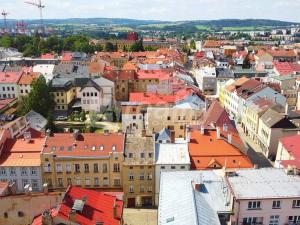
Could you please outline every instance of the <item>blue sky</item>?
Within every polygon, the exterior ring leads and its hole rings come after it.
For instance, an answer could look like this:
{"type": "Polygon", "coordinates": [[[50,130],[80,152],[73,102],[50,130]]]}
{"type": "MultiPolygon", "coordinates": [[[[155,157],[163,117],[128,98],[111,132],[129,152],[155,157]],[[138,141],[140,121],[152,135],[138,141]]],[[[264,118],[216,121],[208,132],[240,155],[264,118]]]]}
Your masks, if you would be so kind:
{"type": "MultiPolygon", "coordinates": [[[[300,0],[42,0],[46,7],[44,14],[44,18],[68,18],[81,17],[79,18],[94,17],[125,18],[144,19],[167,20],[175,21],[182,20],[211,19],[234,18],[244,19],[249,18],[272,19],[289,21],[300,22],[300,0]]],[[[23,0],[0,0],[0,10],[4,9],[10,13],[9,18],[24,19],[36,19],[39,15],[37,8],[25,4],[23,0]]],[[[26,0],[29,1],[39,1],[37,0],[26,0]]]]}

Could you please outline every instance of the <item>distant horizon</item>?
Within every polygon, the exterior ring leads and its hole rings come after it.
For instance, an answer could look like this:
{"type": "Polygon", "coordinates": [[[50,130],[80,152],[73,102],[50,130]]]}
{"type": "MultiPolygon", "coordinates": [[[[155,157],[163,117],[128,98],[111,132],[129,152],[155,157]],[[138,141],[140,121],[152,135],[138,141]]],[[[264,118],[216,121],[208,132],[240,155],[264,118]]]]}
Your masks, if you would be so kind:
{"type": "MultiPolygon", "coordinates": [[[[300,23],[300,0],[254,0],[250,1],[246,0],[175,0],[154,0],[150,1],[142,0],[113,0],[109,1],[101,0],[65,0],[61,1],[55,0],[42,0],[42,4],[46,6],[43,11],[44,19],[69,19],[78,18],[82,19],[87,18],[119,18],[139,20],[152,20],[173,22],[182,21],[205,20],[213,20],[226,19],[230,18],[243,20],[248,18],[273,20],[280,21],[289,21],[293,23],[300,23]]],[[[0,0],[0,9],[9,12],[8,19],[22,20],[32,20],[39,19],[39,12],[37,7],[23,3],[26,0],[0,0]]],[[[32,2],[36,2],[39,0],[27,0],[32,2]]]]}
{"type": "MultiPolygon", "coordinates": [[[[149,21],[162,23],[167,22],[173,23],[182,22],[194,22],[200,21],[207,22],[212,21],[231,20],[247,21],[248,20],[258,20],[275,21],[291,23],[300,24],[300,22],[291,21],[281,20],[272,19],[260,18],[245,18],[241,19],[237,18],[231,18],[211,19],[205,19],[177,20],[172,20],[166,21],[168,20],[150,19],[143,19],[129,18],[109,17],[67,17],[65,18],[44,18],[44,20],[67,20],[86,19],[103,19],[122,20],[142,21],[149,21]]],[[[22,18],[18,19],[12,18],[7,18],[7,21],[22,21],[20,20],[29,21],[40,21],[40,19],[38,18],[22,18]]]]}

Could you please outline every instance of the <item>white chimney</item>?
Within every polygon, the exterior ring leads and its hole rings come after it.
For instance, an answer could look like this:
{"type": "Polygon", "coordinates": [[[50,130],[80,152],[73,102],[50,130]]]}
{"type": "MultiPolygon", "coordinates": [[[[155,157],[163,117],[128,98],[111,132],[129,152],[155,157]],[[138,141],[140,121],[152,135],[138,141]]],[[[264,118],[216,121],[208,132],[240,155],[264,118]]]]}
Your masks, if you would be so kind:
{"type": "Polygon", "coordinates": [[[205,130],[204,132],[204,126],[202,124],[200,130],[202,135],[204,135],[205,130]]]}
{"type": "Polygon", "coordinates": [[[227,124],[223,124],[223,131],[226,132],[228,131],[228,125],[227,124]]]}
{"type": "Polygon", "coordinates": [[[217,135],[217,139],[220,139],[221,135],[220,134],[220,128],[218,126],[216,129],[217,135]]]}
{"type": "Polygon", "coordinates": [[[230,133],[228,133],[228,143],[232,144],[232,134],[230,133]]]}

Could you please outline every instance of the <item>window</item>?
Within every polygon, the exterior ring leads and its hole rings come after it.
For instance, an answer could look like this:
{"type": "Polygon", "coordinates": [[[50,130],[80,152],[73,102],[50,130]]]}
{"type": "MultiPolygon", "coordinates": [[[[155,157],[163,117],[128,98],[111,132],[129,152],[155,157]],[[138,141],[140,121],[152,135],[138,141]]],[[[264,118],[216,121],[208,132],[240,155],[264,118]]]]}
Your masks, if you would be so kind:
{"type": "Polygon", "coordinates": [[[1,174],[2,176],[6,176],[6,169],[5,168],[1,168],[1,174]]]}
{"type": "Polygon", "coordinates": [[[72,185],[72,179],[71,178],[67,178],[67,184],[68,186],[72,185]]]}
{"type": "Polygon", "coordinates": [[[176,169],[176,166],[171,166],[171,169],[176,169]]]}
{"type": "Polygon", "coordinates": [[[96,93],[95,91],[94,96],[98,97],[96,96],[98,95],[97,92],[96,93]]]}
{"type": "Polygon", "coordinates": [[[94,172],[97,173],[99,172],[98,164],[96,162],[94,165],[94,172]]]}
{"type": "Polygon", "coordinates": [[[38,186],[38,180],[35,179],[31,181],[33,191],[38,191],[39,187],[38,186]]]}
{"type": "Polygon", "coordinates": [[[134,180],[134,175],[132,174],[129,175],[129,180],[132,181],[134,180]]]}
{"type": "Polygon", "coordinates": [[[143,193],[145,192],[144,186],[140,186],[140,192],[143,193]]]}
{"type": "Polygon", "coordinates": [[[89,164],[84,164],[84,171],[85,173],[89,173],[89,164]]]}
{"type": "Polygon", "coordinates": [[[83,93],[83,97],[87,96],[86,95],[84,91],[83,93]]]}
{"type": "Polygon", "coordinates": [[[280,209],[281,207],[281,201],[273,201],[272,208],[275,209],[280,209]]]}
{"type": "Polygon", "coordinates": [[[147,188],[147,192],[152,192],[152,186],[150,186],[147,188]]]}
{"type": "Polygon", "coordinates": [[[8,213],[6,212],[4,212],[4,218],[8,218],[8,213]]]}
{"type": "Polygon", "coordinates": [[[79,164],[75,164],[75,171],[76,173],[80,173],[80,165],[79,164]]]}
{"type": "Polygon", "coordinates": [[[116,150],[116,146],[114,144],[112,147],[112,151],[115,151],[116,150]]]}
{"type": "Polygon", "coordinates": [[[86,186],[90,186],[90,182],[91,183],[89,178],[86,178],[85,180],[85,184],[86,186]]]}
{"type": "Polygon", "coordinates": [[[243,218],[243,225],[245,224],[246,225],[256,224],[257,222],[257,217],[249,217],[247,218],[243,218]]]}
{"type": "Polygon", "coordinates": [[[120,186],[121,184],[120,179],[114,179],[114,186],[120,186]]]}
{"type": "Polygon", "coordinates": [[[152,158],[153,157],[153,153],[149,153],[148,156],[150,158],[152,158]]]}
{"type": "Polygon", "coordinates": [[[134,121],[135,119],[136,121],[136,116],[135,115],[132,117],[134,121]]]}
{"type": "Polygon", "coordinates": [[[95,178],[94,179],[94,186],[97,186],[95,187],[99,186],[99,178],[97,177],[95,178]]]}
{"type": "Polygon", "coordinates": [[[100,151],[103,151],[104,150],[104,146],[102,144],[100,147],[100,151]]]}
{"type": "Polygon", "coordinates": [[[142,159],[145,158],[145,153],[141,153],[140,156],[142,159]]]}
{"type": "Polygon", "coordinates": [[[185,166],[182,166],[179,168],[184,169],[185,169],[185,166]]]}
{"type": "Polygon", "coordinates": [[[291,223],[296,223],[300,221],[300,215],[298,216],[289,216],[288,218],[288,222],[291,223]]]}
{"type": "Polygon", "coordinates": [[[103,164],[103,172],[107,172],[107,164],[105,164],[107,163],[103,164]]]}
{"type": "Polygon", "coordinates": [[[108,186],[108,182],[109,183],[108,177],[103,177],[103,184],[104,186],[108,186]]]}
{"type": "Polygon", "coordinates": [[[152,173],[148,173],[148,177],[147,175],[148,180],[152,180],[152,173]]]}
{"type": "Polygon", "coordinates": [[[129,158],[133,158],[133,153],[129,153],[128,156],[129,158]]]}
{"type": "Polygon", "coordinates": [[[270,215],[270,220],[269,225],[279,225],[279,215],[272,215],[271,217],[270,215]]]}
{"type": "Polygon", "coordinates": [[[248,203],[248,209],[251,210],[261,209],[261,202],[259,201],[251,201],[249,202],[248,203]]]}
{"type": "Polygon", "coordinates": [[[18,211],[18,217],[23,217],[24,215],[25,214],[21,211],[18,211]]]}
{"type": "Polygon", "coordinates": [[[132,186],[129,187],[129,192],[132,193],[134,193],[134,187],[132,186]]]}
{"type": "Polygon", "coordinates": [[[76,181],[76,185],[79,186],[81,185],[81,178],[77,178],[76,181]]]}
{"type": "Polygon", "coordinates": [[[69,173],[71,172],[71,164],[66,164],[66,172],[69,173]]]}
{"type": "Polygon", "coordinates": [[[60,164],[56,164],[56,172],[62,172],[62,165],[60,164]]]}
{"type": "Polygon", "coordinates": [[[140,180],[144,180],[145,176],[144,173],[141,173],[140,176],[140,180]]]}
{"type": "Polygon", "coordinates": [[[293,200],[293,206],[291,207],[295,208],[299,208],[300,206],[300,200],[293,200]]]}
{"type": "Polygon", "coordinates": [[[59,187],[63,187],[63,179],[62,178],[58,178],[58,185],[59,187]]]}
{"type": "Polygon", "coordinates": [[[169,116],[168,115],[167,120],[171,120],[171,117],[169,116]]]}
{"type": "Polygon", "coordinates": [[[116,172],[120,172],[120,168],[119,163],[114,163],[113,167],[113,171],[116,172]]]}
{"type": "Polygon", "coordinates": [[[16,174],[16,169],[14,168],[10,168],[10,176],[15,176],[16,174]]]}
{"type": "Polygon", "coordinates": [[[26,176],[27,174],[27,168],[22,168],[21,170],[21,174],[22,176],[26,176]]]}
{"type": "Polygon", "coordinates": [[[31,175],[37,175],[37,171],[36,168],[31,168],[31,175]]]}
{"type": "Polygon", "coordinates": [[[26,185],[30,184],[29,183],[27,179],[23,179],[22,182],[23,189],[26,185]]]}

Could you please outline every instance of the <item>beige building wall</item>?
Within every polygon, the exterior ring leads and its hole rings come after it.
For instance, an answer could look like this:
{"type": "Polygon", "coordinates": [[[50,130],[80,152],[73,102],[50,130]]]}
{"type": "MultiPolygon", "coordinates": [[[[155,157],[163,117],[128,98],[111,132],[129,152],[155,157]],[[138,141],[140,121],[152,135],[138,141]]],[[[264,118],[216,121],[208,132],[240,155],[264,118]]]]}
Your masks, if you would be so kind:
{"type": "Polygon", "coordinates": [[[154,148],[154,137],[139,134],[135,133],[136,134],[127,134],[126,140],[125,151],[126,156],[124,161],[122,170],[123,174],[123,182],[124,202],[125,206],[130,207],[150,207],[154,205],[155,187],[155,177],[154,179],[155,170],[154,159],[155,161],[154,148]]]}
{"type": "Polygon", "coordinates": [[[157,133],[163,129],[167,128],[175,133],[175,138],[185,138],[186,132],[186,126],[191,125],[197,125],[202,114],[201,110],[188,109],[170,108],[153,108],[149,107],[147,111],[145,122],[147,131],[149,132],[153,132],[157,133]]]}
{"type": "Polygon", "coordinates": [[[43,183],[48,183],[50,189],[66,189],[69,185],[73,185],[85,188],[89,188],[120,189],[122,185],[122,170],[121,172],[122,166],[121,165],[123,161],[123,153],[117,152],[113,152],[109,156],[99,157],[86,157],[82,156],[76,157],[54,157],[54,154],[44,154],[41,156],[42,160],[42,173],[43,183]],[[79,165],[80,171],[76,172],[77,165],[79,165]]]}
{"type": "Polygon", "coordinates": [[[47,194],[42,193],[38,194],[32,194],[28,196],[22,195],[12,196],[0,197],[0,225],[26,225],[31,224],[34,218],[39,215],[45,210],[51,208],[56,207],[59,202],[60,204],[62,197],[62,193],[51,193],[47,194]]]}

